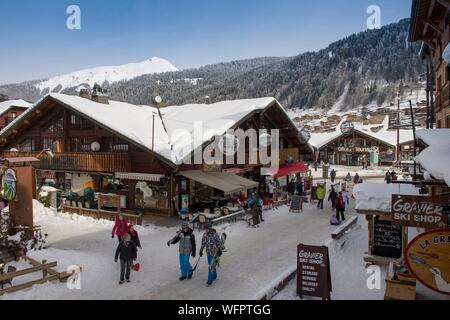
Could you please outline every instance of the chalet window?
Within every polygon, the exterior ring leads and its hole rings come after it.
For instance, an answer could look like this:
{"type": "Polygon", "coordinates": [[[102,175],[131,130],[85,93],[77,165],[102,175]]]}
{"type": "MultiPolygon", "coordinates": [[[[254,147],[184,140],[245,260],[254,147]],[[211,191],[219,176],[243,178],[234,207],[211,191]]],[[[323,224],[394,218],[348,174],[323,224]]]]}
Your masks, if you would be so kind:
{"type": "Polygon", "coordinates": [[[35,140],[30,138],[31,139],[27,139],[20,144],[20,151],[23,152],[32,152],[36,151],[35,142],[35,140]]]}
{"type": "Polygon", "coordinates": [[[88,129],[92,129],[93,127],[93,126],[89,121],[78,115],[72,114],[70,116],[70,126],[73,128],[85,130],[88,129]]]}
{"type": "Polygon", "coordinates": [[[125,141],[119,138],[113,137],[109,137],[104,139],[104,144],[106,148],[109,152],[129,152],[129,144],[125,141]]]}
{"type": "Polygon", "coordinates": [[[47,133],[62,133],[64,128],[64,123],[63,118],[59,118],[57,121],[53,122],[52,123],[45,131],[47,133]]]}
{"type": "Polygon", "coordinates": [[[17,113],[16,112],[12,112],[12,117],[14,120],[17,116],[17,113]]]}
{"type": "Polygon", "coordinates": [[[85,137],[81,138],[71,138],[69,142],[70,152],[91,152],[91,145],[94,140],[93,138],[85,137]]]}

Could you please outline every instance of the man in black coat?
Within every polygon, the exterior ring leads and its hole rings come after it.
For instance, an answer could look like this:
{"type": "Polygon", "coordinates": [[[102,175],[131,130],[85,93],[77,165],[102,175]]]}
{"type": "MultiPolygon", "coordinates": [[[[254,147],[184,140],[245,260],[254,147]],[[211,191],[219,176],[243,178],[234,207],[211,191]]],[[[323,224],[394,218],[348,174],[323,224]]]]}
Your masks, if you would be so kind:
{"type": "Polygon", "coordinates": [[[117,248],[115,255],[115,262],[117,262],[120,257],[120,265],[121,267],[119,284],[122,285],[124,282],[126,275],[126,280],[129,284],[130,280],[131,269],[133,261],[137,259],[137,250],[136,245],[132,240],[131,242],[131,237],[129,233],[127,233],[122,241],[117,248]]]}
{"type": "Polygon", "coordinates": [[[338,193],[336,192],[334,187],[332,187],[332,189],[330,191],[328,201],[331,201],[332,205],[332,208],[335,209],[336,207],[336,201],[338,197],[338,193]]]}

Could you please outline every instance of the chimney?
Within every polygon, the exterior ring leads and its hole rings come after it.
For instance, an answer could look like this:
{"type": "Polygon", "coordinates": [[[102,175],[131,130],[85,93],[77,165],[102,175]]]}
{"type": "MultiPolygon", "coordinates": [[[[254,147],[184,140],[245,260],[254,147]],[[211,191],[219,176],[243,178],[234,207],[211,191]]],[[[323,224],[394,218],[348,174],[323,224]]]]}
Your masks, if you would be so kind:
{"type": "Polygon", "coordinates": [[[0,102],[7,101],[9,100],[8,96],[4,94],[0,94],[0,102]]]}
{"type": "Polygon", "coordinates": [[[96,84],[95,84],[92,91],[92,101],[103,104],[109,104],[109,97],[106,90],[102,89],[100,85],[96,84]]]}
{"type": "Polygon", "coordinates": [[[83,98],[91,100],[90,99],[90,94],[89,89],[85,88],[83,88],[79,90],[79,96],[83,98]]]}

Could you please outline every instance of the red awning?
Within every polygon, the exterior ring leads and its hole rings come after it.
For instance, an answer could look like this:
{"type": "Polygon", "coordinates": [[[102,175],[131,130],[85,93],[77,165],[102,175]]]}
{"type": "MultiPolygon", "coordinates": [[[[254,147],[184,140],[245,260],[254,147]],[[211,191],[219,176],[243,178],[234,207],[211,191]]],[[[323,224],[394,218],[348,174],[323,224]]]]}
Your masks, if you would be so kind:
{"type": "Polygon", "coordinates": [[[299,173],[306,172],[309,170],[309,166],[303,163],[298,162],[290,165],[281,165],[278,169],[276,168],[263,168],[262,171],[262,175],[271,175],[275,179],[293,174],[299,173]]]}

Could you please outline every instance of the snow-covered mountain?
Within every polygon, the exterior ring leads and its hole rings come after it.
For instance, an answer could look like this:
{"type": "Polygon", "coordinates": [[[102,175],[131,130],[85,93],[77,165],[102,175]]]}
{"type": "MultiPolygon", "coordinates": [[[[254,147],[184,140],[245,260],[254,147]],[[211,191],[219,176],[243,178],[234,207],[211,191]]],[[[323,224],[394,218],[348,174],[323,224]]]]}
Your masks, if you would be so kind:
{"type": "Polygon", "coordinates": [[[38,83],[34,86],[41,91],[55,91],[60,92],[65,89],[70,88],[77,87],[84,84],[91,87],[96,83],[101,85],[107,82],[110,84],[122,81],[127,81],[146,74],[157,74],[167,72],[174,72],[178,70],[172,63],[164,59],[155,57],[142,62],[133,63],[117,66],[106,66],[87,69],[64,75],[57,76],[38,83]]]}

